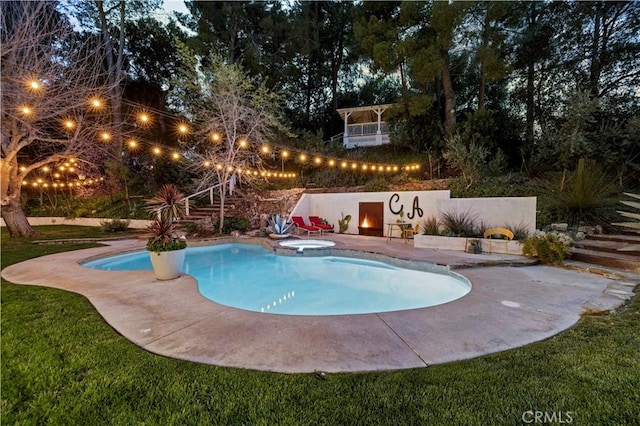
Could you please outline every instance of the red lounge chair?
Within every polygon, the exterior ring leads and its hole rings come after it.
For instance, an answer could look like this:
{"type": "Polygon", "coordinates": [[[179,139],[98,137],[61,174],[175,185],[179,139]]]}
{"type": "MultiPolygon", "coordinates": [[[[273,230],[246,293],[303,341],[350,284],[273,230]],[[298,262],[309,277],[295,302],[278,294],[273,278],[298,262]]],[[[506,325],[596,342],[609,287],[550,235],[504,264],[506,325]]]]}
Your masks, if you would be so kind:
{"type": "Polygon", "coordinates": [[[322,229],[319,228],[315,226],[305,225],[304,220],[301,216],[293,216],[292,215],[291,220],[295,223],[298,230],[303,230],[307,231],[308,235],[312,233],[317,233],[315,232],[322,234],[322,229]]]}
{"type": "Polygon", "coordinates": [[[322,219],[320,217],[316,216],[309,216],[309,220],[311,223],[311,225],[319,228],[324,232],[334,232],[334,225],[330,225],[323,223],[322,219]]]}

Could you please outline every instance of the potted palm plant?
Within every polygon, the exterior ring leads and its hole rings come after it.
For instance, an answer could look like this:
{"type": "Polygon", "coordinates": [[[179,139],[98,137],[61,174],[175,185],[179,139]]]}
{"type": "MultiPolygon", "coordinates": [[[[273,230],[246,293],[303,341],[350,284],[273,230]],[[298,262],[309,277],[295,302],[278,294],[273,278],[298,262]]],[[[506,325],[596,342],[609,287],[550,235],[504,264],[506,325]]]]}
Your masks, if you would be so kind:
{"type": "Polygon", "coordinates": [[[147,208],[155,217],[153,223],[147,228],[152,234],[147,243],[146,247],[150,254],[150,258],[157,280],[170,280],[181,276],[187,243],[183,237],[179,237],[175,231],[174,220],[184,215],[183,205],[184,195],[175,185],[167,184],[160,188],[155,196],[147,200],[147,208]]]}

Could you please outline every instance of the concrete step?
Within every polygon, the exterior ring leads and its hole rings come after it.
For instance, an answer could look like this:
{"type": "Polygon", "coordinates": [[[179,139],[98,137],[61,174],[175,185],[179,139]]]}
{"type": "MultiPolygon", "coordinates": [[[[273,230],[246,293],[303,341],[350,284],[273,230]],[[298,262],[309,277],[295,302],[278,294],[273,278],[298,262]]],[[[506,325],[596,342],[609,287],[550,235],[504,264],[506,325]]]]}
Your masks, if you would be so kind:
{"type": "Polygon", "coordinates": [[[611,253],[618,253],[636,256],[640,258],[640,252],[619,252],[618,250],[625,247],[629,246],[629,242],[622,242],[614,240],[605,240],[585,239],[583,240],[574,242],[574,246],[577,248],[611,253]]]}
{"type": "Polygon", "coordinates": [[[586,240],[602,241],[617,242],[629,244],[640,244],[640,235],[636,234],[590,234],[592,235],[587,235],[586,240]]]}
{"type": "Polygon", "coordinates": [[[640,273],[640,258],[634,255],[624,254],[621,252],[612,253],[603,251],[593,250],[576,247],[571,247],[571,259],[574,260],[591,264],[620,269],[640,273]]]}

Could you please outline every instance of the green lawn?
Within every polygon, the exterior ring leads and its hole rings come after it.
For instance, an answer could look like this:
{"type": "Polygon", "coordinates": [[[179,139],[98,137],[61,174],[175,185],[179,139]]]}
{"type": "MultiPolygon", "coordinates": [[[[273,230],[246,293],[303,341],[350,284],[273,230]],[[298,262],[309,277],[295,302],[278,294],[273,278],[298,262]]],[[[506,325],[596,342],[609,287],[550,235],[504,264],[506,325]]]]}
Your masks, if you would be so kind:
{"type": "MultiPolygon", "coordinates": [[[[524,411],[539,410],[579,425],[612,425],[637,424],[640,417],[640,302],[638,296],[618,313],[602,316],[588,316],[567,332],[543,342],[482,358],[413,370],[359,374],[304,374],[288,375],[217,367],[166,358],[148,353],[126,340],[107,325],[84,297],[55,289],[15,285],[3,280],[1,296],[2,424],[111,425],[124,424],[233,424],[350,425],[403,424],[463,425],[524,424],[522,417],[524,411]]],[[[2,267],[24,259],[89,245],[34,245],[28,240],[10,240],[2,230],[2,267]]],[[[41,227],[39,239],[71,234],[59,227],[41,227]]]]}

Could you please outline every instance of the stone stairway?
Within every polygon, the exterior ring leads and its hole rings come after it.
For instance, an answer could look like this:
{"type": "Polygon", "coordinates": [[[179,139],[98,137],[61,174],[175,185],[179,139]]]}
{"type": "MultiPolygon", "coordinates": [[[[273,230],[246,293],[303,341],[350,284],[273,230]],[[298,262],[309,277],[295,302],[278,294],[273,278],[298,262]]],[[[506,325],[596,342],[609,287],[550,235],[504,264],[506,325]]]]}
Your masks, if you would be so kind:
{"type": "Polygon", "coordinates": [[[640,235],[635,234],[609,235],[599,234],[601,235],[590,235],[583,240],[575,242],[571,250],[571,260],[579,262],[606,267],[619,269],[636,273],[640,273],[640,252],[636,251],[619,251],[618,249],[622,248],[631,244],[640,244],[640,235]]]}
{"type": "MultiPolygon", "coordinates": [[[[196,222],[207,218],[211,219],[213,217],[213,221],[216,222],[220,209],[220,203],[217,199],[213,204],[205,205],[197,207],[190,207],[190,214],[181,220],[180,223],[196,222]]],[[[246,203],[242,197],[239,196],[227,197],[225,201],[225,217],[238,216],[244,216],[242,211],[246,212],[246,203]]]]}

